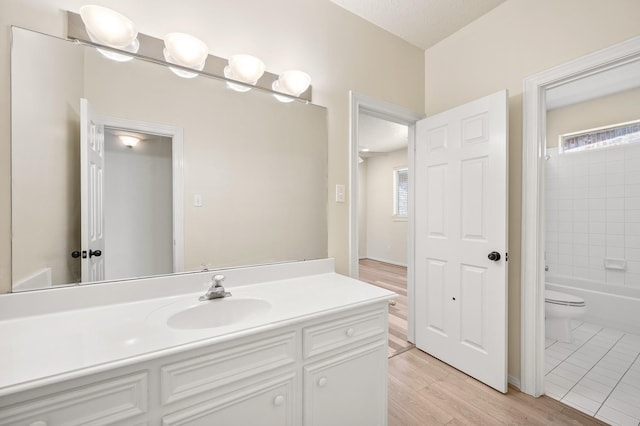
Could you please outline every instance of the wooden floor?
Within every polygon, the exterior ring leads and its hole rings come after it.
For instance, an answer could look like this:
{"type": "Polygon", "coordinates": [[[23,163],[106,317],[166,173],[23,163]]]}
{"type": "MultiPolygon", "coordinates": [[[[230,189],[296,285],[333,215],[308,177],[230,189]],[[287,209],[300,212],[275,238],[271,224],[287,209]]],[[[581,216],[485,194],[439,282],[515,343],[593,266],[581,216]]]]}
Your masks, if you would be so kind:
{"type": "Polygon", "coordinates": [[[361,280],[397,293],[398,297],[393,300],[394,304],[389,306],[389,358],[414,347],[414,345],[407,341],[407,268],[404,267],[367,259],[359,260],[359,279],[361,280]]]}
{"type": "Polygon", "coordinates": [[[423,352],[414,348],[389,359],[388,411],[389,426],[432,425],[598,425],[606,424],[546,396],[534,398],[510,387],[507,394],[502,394],[423,352]]]}
{"type": "Polygon", "coordinates": [[[606,424],[548,397],[533,398],[511,387],[506,395],[496,391],[435,358],[419,350],[407,341],[407,307],[406,268],[366,259],[360,261],[359,278],[374,285],[396,292],[399,296],[395,299],[395,306],[390,306],[389,327],[388,426],[465,425],[603,425],[606,424]]]}

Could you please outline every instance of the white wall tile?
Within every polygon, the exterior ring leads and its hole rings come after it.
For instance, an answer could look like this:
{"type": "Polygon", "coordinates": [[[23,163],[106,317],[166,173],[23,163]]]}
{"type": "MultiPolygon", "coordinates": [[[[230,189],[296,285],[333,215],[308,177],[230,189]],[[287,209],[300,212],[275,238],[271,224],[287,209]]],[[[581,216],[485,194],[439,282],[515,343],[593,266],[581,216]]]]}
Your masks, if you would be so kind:
{"type": "MultiPolygon", "coordinates": [[[[587,186],[582,186],[578,187],[574,187],[572,191],[571,192],[571,197],[574,199],[585,199],[590,197],[590,188],[587,186]]],[[[605,195],[606,193],[606,187],[602,187],[604,188],[605,195]]]]}
{"type": "Polygon", "coordinates": [[[546,263],[556,274],[571,275],[586,279],[620,285],[640,282],[640,203],[640,145],[634,145],[559,155],[557,149],[546,150],[552,156],[545,164],[546,175],[545,208],[545,249],[546,263]],[[627,259],[629,263],[629,271],[604,270],[604,257],[627,259]]]}
{"type": "Polygon", "coordinates": [[[572,214],[572,220],[575,222],[588,222],[589,220],[589,214],[588,210],[579,210],[573,209],[572,214]]]}
{"type": "Polygon", "coordinates": [[[573,208],[573,203],[571,199],[559,199],[558,202],[558,209],[562,211],[563,210],[572,210],[573,208]]]}
{"type": "Polygon", "coordinates": [[[588,191],[588,197],[591,198],[602,198],[606,197],[606,186],[589,186],[588,191]]]}
{"type": "Polygon", "coordinates": [[[625,258],[625,253],[626,251],[624,247],[607,246],[606,249],[606,257],[611,258],[621,259],[625,258]]]}
{"type": "Polygon", "coordinates": [[[588,211],[589,209],[588,199],[577,199],[573,200],[573,209],[575,210],[584,211],[588,211]]]}
{"type": "Polygon", "coordinates": [[[573,232],[572,241],[575,244],[588,245],[589,243],[589,234],[587,233],[576,233],[578,232],[574,233],[573,232]]]}
{"type": "Polygon", "coordinates": [[[589,267],[589,260],[588,256],[578,256],[574,255],[572,261],[574,268],[578,267],[579,268],[585,268],[585,269],[589,267]]]}
{"type": "MultiPolygon", "coordinates": [[[[607,191],[614,186],[622,186],[622,191],[624,191],[625,175],[622,168],[620,169],[607,170],[605,181],[607,186],[607,191]]],[[[624,166],[624,162],[621,162],[622,167],[624,166]]]]}
{"type": "Polygon", "coordinates": [[[632,185],[640,185],[640,172],[636,169],[634,170],[626,170],[625,173],[625,184],[632,185]]]}
{"type": "Polygon", "coordinates": [[[609,235],[624,235],[625,233],[625,224],[622,222],[618,223],[607,223],[606,228],[606,234],[609,235]]]}
{"type": "Polygon", "coordinates": [[[587,257],[589,254],[589,250],[588,245],[574,244],[573,244],[571,248],[571,253],[575,256],[587,257]]]}
{"type": "Polygon", "coordinates": [[[625,210],[606,210],[606,221],[610,223],[614,223],[616,222],[623,223],[625,220],[625,210]]]}
{"type": "Polygon", "coordinates": [[[589,209],[592,210],[606,210],[606,198],[592,198],[594,199],[589,199],[589,209]]]}
{"type": "Polygon", "coordinates": [[[606,206],[607,210],[621,210],[625,208],[625,198],[619,197],[621,198],[607,198],[606,201],[606,206]]]}
{"type": "Polygon", "coordinates": [[[640,222],[626,222],[625,225],[625,234],[628,235],[640,235],[640,222]]]}
{"type": "Polygon", "coordinates": [[[609,160],[606,161],[606,171],[607,175],[620,173],[624,173],[625,162],[623,157],[622,159],[614,160],[611,161],[609,160]]]}
{"type": "Polygon", "coordinates": [[[625,181],[625,196],[628,197],[640,197],[640,184],[629,184],[631,183],[625,181]]]}
{"type": "Polygon", "coordinates": [[[592,245],[596,245],[605,246],[606,244],[606,235],[604,234],[589,234],[589,244],[592,245]]]}
{"type": "Polygon", "coordinates": [[[640,261],[640,249],[634,248],[627,248],[626,251],[626,259],[629,261],[640,261]]]}
{"type": "Polygon", "coordinates": [[[634,210],[629,209],[625,210],[625,222],[640,222],[640,210],[634,210]]]}
{"type": "Polygon", "coordinates": [[[589,225],[589,233],[594,234],[606,234],[606,223],[604,222],[590,222],[589,225]]]}
{"type": "Polygon", "coordinates": [[[561,265],[566,265],[571,266],[572,264],[572,256],[569,254],[558,254],[557,259],[558,257],[558,264],[561,265]]]}
{"type": "Polygon", "coordinates": [[[560,275],[571,276],[573,272],[572,267],[571,265],[567,265],[559,264],[558,267],[558,274],[560,275]]]}
{"type": "Polygon", "coordinates": [[[626,263],[627,273],[638,274],[640,274],[640,261],[629,261],[629,259],[626,263]]]}
{"type": "MultiPolygon", "coordinates": [[[[630,287],[639,288],[640,288],[640,274],[638,273],[633,273],[627,272],[625,278],[625,285],[630,287]]],[[[638,392],[640,392],[640,382],[638,382],[638,389],[639,387],[638,392]]]]}
{"type": "Polygon", "coordinates": [[[640,197],[630,197],[625,199],[625,208],[631,210],[639,210],[640,208],[640,197]]]}
{"type": "MultiPolygon", "coordinates": [[[[566,229],[572,229],[574,233],[588,233],[590,232],[589,227],[589,222],[585,221],[583,222],[579,221],[581,222],[575,221],[577,222],[573,222],[572,227],[566,229]]],[[[562,226],[562,222],[558,225],[563,229],[562,226]]]]}
{"type": "Polygon", "coordinates": [[[626,150],[624,146],[617,147],[609,147],[599,152],[603,153],[605,155],[607,163],[611,162],[620,161],[624,161],[626,152],[626,150]]]}
{"type": "Polygon", "coordinates": [[[612,247],[625,247],[625,235],[623,234],[618,234],[618,235],[606,233],[606,245],[612,247]]]}

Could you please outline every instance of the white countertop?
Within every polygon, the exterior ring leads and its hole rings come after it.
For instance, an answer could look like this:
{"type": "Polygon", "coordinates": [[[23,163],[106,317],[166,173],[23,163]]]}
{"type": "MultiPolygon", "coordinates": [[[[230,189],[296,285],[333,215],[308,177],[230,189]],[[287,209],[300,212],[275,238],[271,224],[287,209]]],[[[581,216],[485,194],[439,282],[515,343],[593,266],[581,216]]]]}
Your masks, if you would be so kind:
{"type": "Polygon", "coordinates": [[[268,310],[234,323],[214,328],[192,329],[175,329],[167,326],[166,321],[171,315],[198,304],[215,303],[219,300],[198,302],[198,298],[203,292],[175,295],[115,304],[0,320],[0,396],[154,358],[184,351],[271,329],[321,315],[393,298],[394,293],[335,273],[323,273],[248,285],[226,287],[232,294],[231,299],[252,298],[264,300],[271,305],[268,310]]]}

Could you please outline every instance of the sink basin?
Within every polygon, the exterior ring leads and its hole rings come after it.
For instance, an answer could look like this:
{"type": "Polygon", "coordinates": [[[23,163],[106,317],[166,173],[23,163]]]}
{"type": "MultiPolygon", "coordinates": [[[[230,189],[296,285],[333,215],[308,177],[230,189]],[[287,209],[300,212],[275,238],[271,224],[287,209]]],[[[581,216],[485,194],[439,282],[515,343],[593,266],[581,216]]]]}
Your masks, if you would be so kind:
{"type": "Polygon", "coordinates": [[[254,317],[265,313],[269,311],[271,307],[269,303],[261,299],[243,298],[236,298],[231,297],[227,298],[215,299],[201,302],[196,305],[171,315],[167,321],[167,325],[172,328],[181,329],[193,329],[212,328],[227,325],[254,317]]]}

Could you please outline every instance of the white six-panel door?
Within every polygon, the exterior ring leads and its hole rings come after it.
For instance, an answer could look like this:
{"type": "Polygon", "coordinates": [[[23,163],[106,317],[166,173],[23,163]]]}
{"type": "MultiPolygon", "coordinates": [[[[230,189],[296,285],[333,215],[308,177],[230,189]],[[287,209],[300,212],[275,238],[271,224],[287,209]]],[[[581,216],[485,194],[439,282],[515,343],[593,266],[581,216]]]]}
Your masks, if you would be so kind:
{"type": "Polygon", "coordinates": [[[81,228],[82,262],[82,282],[101,281],[105,279],[105,254],[103,201],[104,175],[104,125],[100,123],[98,115],[94,113],[87,99],[81,99],[81,228]]]}
{"type": "Polygon", "coordinates": [[[507,239],[507,91],[502,91],[418,122],[416,133],[415,178],[415,338],[417,347],[502,392],[507,391],[507,265],[506,261],[507,239]],[[494,251],[500,255],[500,260],[490,260],[488,255],[494,251]]]}

